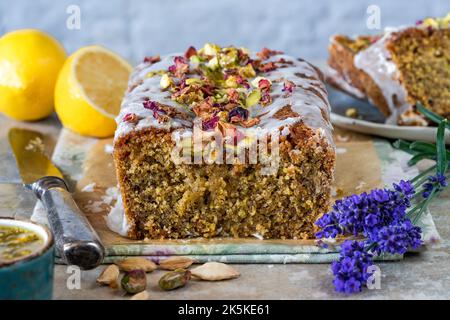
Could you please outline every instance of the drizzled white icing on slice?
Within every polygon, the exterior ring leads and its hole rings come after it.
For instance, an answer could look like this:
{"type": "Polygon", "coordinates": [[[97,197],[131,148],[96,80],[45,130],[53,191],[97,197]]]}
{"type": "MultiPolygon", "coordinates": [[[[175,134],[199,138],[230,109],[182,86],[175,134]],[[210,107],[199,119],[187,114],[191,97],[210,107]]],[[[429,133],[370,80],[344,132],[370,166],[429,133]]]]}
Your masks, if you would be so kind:
{"type": "Polygon", "coordinates": [[[370,76],[380,89],[385,99],[390,111],[390,116],[386,119],[386,123],[391,124],[397,124],[399,116],[411,108],[410,104],[406,101],[407,93],[399,79],[399,71],[396,65],[392,60],[389,52],[386,47],[387,43],[392,36],[394,32],[400,31],[397,29],[391,29],[386,31],[383,37],[367,48],[358,53],[354,59],[355,66],[365,72],[370,76]]]}
{"type": "Polygon", "coordinates": [[[336,86],[342,90],[355,97],[361,99],[365,98],[365,94],[357,88],[352,85],[351,84],[350,80],[349,80],[345,78],[345,74],[341,74],[330,66],[326,65],[323,69],[324,74],[325,74],[328,81],[336,86]]]}

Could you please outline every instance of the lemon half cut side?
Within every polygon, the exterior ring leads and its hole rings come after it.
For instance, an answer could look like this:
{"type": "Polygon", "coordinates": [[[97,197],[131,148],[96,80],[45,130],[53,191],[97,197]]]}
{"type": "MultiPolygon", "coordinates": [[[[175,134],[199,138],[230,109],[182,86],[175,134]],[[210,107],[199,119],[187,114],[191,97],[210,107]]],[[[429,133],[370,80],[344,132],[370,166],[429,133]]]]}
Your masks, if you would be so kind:
{"type": "Polygon", "coordinates": [[[127,87],[128,81],[132,68],[123,58],[111,51],[100,46],[90,46],[79,49],[69,57],[63,67],[58,77],[55,90],[55,106],[56,112],[64,127],[82,135],[97,137],[108,137],[113,135],[116,128],[115,118],[119,112],[122,99],[127,87]]]}

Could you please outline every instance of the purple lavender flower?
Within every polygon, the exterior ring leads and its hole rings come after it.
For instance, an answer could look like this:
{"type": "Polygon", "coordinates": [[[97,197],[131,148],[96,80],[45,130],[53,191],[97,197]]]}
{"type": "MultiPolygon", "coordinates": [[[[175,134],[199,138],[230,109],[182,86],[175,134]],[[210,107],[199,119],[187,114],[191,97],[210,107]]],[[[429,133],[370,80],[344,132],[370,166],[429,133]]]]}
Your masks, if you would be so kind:
{"type": "Polygon", "coordinates": [[[424,190],[422,194],[423,198],[428,198],[433,190],[436,186],[437,191],[439,191],[448,186],[448,182],[446,180],[446,176],[438,173],[437,175],[431,176],[428,177],[428,182],[423,185],[424,190]]]}
{"type": "Polygon", "coordinates": [[[376,243],[374,251],[379,254],[384,252],[392,254],[404,254],[410,248],[417,249],[422,244],[421,235],[421,229],[418,227],[413,225],[409,219],[407,219],[400,223],[388,225],[381,228],[375,236],[371,240],[376,243]]]}
{"type": "Polygon", "coordinates": [[[407,181],[401,180],[398,184],[394,183],[393,184],[394,189],[399,192],[410,198],[413,196],[415,191],[413,186],[410,181],[407,181]]]}
{"type": "Polygon", "coordinates": [[[333,282],[336,291],[348,294],[359,292],[361,291],[363,286],[367,281],[370,275],[367,271],[369,266],[373,265],[372,254],[368,253],[363,242],[348,240],[341,244],[341,248],[340,257],[338,261],[333,262],[331,268],[335,278],[333,282]]]}
{"type": "Polygon", "coordinates": [[[335,277],[333,282],[337,291],[349,294],[361,291],[369,276],[367,269],[372,263],[372,252],[378,254],[386,253],[397,254],[403,254],[410,248],[418,248],[421,244],[421,229],[413,225],[406,215],[407,208],[411,206],[411,200],[415,193],[413,185],[408,181],[401,181],[393,186],[393,190],[385,189],[375,189],[368,193],[365,192],[359,195],[352,195],[336,202],[331,212],[324,215],[315,223],[322,229],[316,233],[316,238],[334,238],[340,235],[364,236],[366,240],[361,242],[348,240],[341,245],[340,259],[332,264],[332,270],[335,277]]]}
{"type": "Polygon", "coordinates": [[[359,195],[352,195],[343,199],[336,201],[331,212],[324,215],[317,220],[316,224],[322,230],[315,234],[317,238],[334,238],[338,235],[350,235],[357,236],[361,234],[366,237],[373,238],[381,228],[392,223],[396,223],[403,222],[406,218],[406,209],[411,206],[410,201],[414,194],[414,189],[412,185],[409,181],[400,181],[400,183],[393,185],[394,190],[384,189],[377,189],[373,190],[369,193],[365,192],[359,195]]]}

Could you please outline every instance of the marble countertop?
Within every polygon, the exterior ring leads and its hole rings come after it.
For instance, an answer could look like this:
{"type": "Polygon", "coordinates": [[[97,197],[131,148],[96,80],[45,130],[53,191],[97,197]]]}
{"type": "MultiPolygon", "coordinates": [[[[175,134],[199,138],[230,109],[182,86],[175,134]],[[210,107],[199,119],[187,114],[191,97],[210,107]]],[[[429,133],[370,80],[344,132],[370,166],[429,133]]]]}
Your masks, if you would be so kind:
{"type": "MultiPolygon", "coordinates": [[[[442,240],[438,243],[417,254],[408,254],[403,261],[393,262],[377,263],[381,270],[381,288],[372,290],[365,289],[362,293],[348,297],[334,292],[329,264],[245,265],[235,265],[241,274],[239,279],[214,283],[194,281],[184,288],[166,293],[157,287],[157,282],[162,273],[158,271],[148,274],[148,291],[151,299],[450,299],[450,190],[447,190],[431,203],[430,209],[442,240]]],[[[25,124],[9,120],[0,114],[0,216],[17,217],[30,217],[35,201],[34,196],[23,189],[18,178],[14,161],[10,153],[7,138],[7,131],[14,126],[29,127],[43,132],[51,137],[51,141],[55,143],[61,126],[55,117],[39,122],[25,124]]],[[[118,290],[98,286],[94,281],[105,266],[92,270],[80,272],[80,283],[77,282],[77,272],[63,265],[57,265],[55,269],[54,292],[54,299],[129,299],[118,290]]]]}

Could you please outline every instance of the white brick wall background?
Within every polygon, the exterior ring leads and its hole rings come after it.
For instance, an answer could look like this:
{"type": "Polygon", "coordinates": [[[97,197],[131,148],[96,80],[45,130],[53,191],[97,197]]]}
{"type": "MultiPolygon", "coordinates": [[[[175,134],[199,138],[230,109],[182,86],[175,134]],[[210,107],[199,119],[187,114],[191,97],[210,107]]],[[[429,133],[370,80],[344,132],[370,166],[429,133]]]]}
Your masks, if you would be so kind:
{"type": "Polygon", "coordinates": [[[373,3],[381,8],[381,27],[410,24],[425,16],[441,16],[450,11],[450,0],[403,0],[399,1],[383,0],[344,0],[340,1],[326,0],[252,0],[107,0],[0,0],[0,34],[19,28],[37,28],[47,31],[60,40],[68,51],[72,52],[81,46],[92,44],[101,44],[120,53],[134,63],[138,62],[144,55],[181,51],[190,45],[199,46],[208,41],[224,45],[231,44],[257,49],[266,46],[309,59],[324,59],[329,36],[335,33],[354,34],[375,32],[366,28],[367,7],[373,3]],[[81,10],[81,30],[69,30],[66,26],[67,15],[66,10],[70,4],[78,5],[81,10]]]}

